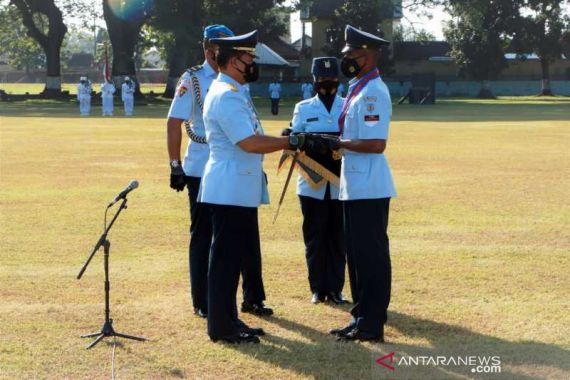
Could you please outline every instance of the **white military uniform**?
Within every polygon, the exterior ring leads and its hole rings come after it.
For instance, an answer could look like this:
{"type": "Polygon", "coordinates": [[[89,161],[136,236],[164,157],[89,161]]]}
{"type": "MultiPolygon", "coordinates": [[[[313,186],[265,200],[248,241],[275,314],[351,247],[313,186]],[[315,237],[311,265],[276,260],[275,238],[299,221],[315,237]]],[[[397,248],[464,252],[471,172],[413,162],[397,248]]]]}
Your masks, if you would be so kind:
{"type": "MultiPolygon", "coordinates": [[[[359,153],[345,149],[342,160],[340,184],[340,200],[351,200],[389,198],[397,196],[390,168],[384,154],[359,153]]],[[[350,140],[361,139],[379,139],[388,140],[390,119],[392,112],[391,98],[386,84],[379,78],[369,82],[352,101],[347,113],[341,138],[350,140]]],[[[349,82],[349,94],[360,81],[356,78],[349,82]]]]}
{"type": "Polygon", "coordinates": [[[269,91],[271,99],[280,99],[281,85],[278,83],[271,83],[269,86],[269,91]]]}
{"type": "Polygon", "coordinates": [[[238,142],[256,134],[262,135],[263,131],[259,118],[244,86],[221,72],[210,88],[204,104],[204,119],[207,139],[210,150],[210,154],[204,172],[198,197],[199,202],[221,205],[229,205],[247,207],[255,207],[269,203],[269,197],[265,175],[262,167],[263,155],[247,152],[240,148],[238,142]]]}
{"type": "Polygon", "coordinates": [[[80,108],[80,112],[81,116],[88,116],[90,112],[91,104],[91,97],[92,87],[90,81],[87,81],[83,84],[79,83],[77,87],[77,98],[79,102],[80,108]]]}
{"type": "Polygon", "coordinates": [[[304,100],[311,98],[313,95],[312,96],[313,89],[313,85],[310,83],[304,83],[301,87],[302,95],[304,100]]]}
{"type": "MultiPolygon", "coordinates": [[[[298,133],[325,132],[334,132],[338,133],[338,120],[342,110],[343,98],[336,96],[331,109],[330,113],[317,95],[309,99],[304,100],[296,104],[294,111],[292,122],[292,131],[298,133]]],[[[313,189],[300,174],[297,183],[297,195],[309,197],[322,200],[325,198],[326,184],[317,190],[313,189]]],[[[330,188],[330,193],[331,199],[339,199],[339,189],[331,183],[330,188]]]]}
{"type": "Polygon", "coordinates": [[[115,85],[111,82],[106,82],[101,85],[102,110],[102,116],[113,116],[113,111],[114,107],[113,102],[113,95],[116,91],[115,85]]]}
{"type": "MultiPolygon", "coordinates": [[[[201,68],[192,68],[186,71],[181,77],[173,100],[168,114],[168,118],[175,118],[190,121],[193,134],[198,137],[204,138],[206,134],[203,117],[203,107],[206,95],[211,85],[217,74],[211,66],[205,61],[201,68]],[[200,89],[198,95],[193,85],[193,84],[197,79],[200,89]],[[195,96],[199,95],[199,99],[195,96]]],[[[186,151],[183,164],[183,169],[186,176],[197,177],[202,177],[209,154],[209,148],[207,143],[201,143],[193,141],[190,138],[186,151]]]]}
{"type": "Polygon", "coordinates": [[[134,107],[134,100],[135,84],[131,80],[131,84],[123,83],[121,89],[122,90],[121,95],[122,100],[124,104],[124,108],[125,116],[132,116],[134,107]]]}

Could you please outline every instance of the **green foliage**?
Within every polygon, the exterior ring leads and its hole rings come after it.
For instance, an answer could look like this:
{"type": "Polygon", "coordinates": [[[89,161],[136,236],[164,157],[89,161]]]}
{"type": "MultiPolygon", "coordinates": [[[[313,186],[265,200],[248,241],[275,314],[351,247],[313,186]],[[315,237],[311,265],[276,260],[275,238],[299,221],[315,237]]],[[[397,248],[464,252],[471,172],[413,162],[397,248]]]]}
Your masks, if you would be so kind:
{"type": "Polygon", "coordinates": [[[247,0],[204,0],[204,6],[206,17],[206,24],[225,24],[237,34],[246,33],[258,28],[261,40],[281,35],[286,32],[286,16],[288,16],[290,9],[283,6],[284,0],[259,0],[255,1],[247,0]]]}
{"type": "Polygon", "coordinates": [[[401,42],[408,41],[421,42],[436,41],[436,36],[424,29],[419,29],[417,30],[411,27],[406,27],[402,25],[398,25],[394,30],[393,35],[393,42],[401,42]]]}
{"type": "Polygon", "coordinates": [[[518,6],[517,1],[509,0],[475,0],[467,2],[458,0],[449,0],[448,10],[453,18],[448,24],[444,32],[447,40],[451,46],[451,54],[460,68],[460,75],[479,81],[492,80],[508,65],[504,56],[508,33],[513,26],[518,13],[518,6]]]}
{"type": "Polygon", "coordinates": [[[27,71],[34,69],[45,68],[46,60],[45,55],[40,45],[32,38],[27,36],[27,30],[23,23],[20,15],[16,8],[11,6],[2,6],[0,9],[0,18],[3,22],[0,22],[0,45],[2,49],[7,55],[7,63],[12,66],[20,70],[24,69],[27,71]]]}
{"type": "Polygon", "coordinates": [[[535,53],[543,60],[547,62],[552,62],[560,58],[563,51],[563,37],[564,33],[568,28],[568,16],[563,17],[560,0],[525,0],[523,6],[525,11],[525,15],[521,15],[517,22],[517,27],[512,45],[518,53],[535,53]]]}

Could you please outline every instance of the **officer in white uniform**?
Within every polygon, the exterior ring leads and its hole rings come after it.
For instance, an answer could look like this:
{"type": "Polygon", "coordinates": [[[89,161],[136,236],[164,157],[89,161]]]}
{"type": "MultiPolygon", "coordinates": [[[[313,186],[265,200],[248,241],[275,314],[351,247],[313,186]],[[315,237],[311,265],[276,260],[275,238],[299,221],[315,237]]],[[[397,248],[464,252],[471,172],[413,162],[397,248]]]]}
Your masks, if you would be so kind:
{"type": "MultiPolygon", "coordinates": [[[[297,185],[297,193],[300,199],[302,213],[304,218],[302,227],[306,250],[309,283],[312,294],[311,302],[315,304],[328,299],[337,304],[345,303],[342,293],[345,277],[345,266],[346,262],[342,226],[342,204],[338,199],[340,189],[326,181],[317,191],[307,183],[303,176],[299,175],[297,185]]],[[[295,107],[292,123],[292,133],[313,133],[339,136],[338,121],[342,108],[343,99],[338,95],[339,80],[337,59],[333,57],[322,57],[313,59],[312,72],[316,96],[298,103],[295,107]]],[[[324,154],[311,157],[340,177],[341,160],[335,160],[330,150],[324,154]]]]}
{"type": "Polygon", "coordinates": [[[339,121],[341,139],[334,148],[343,148],[340,188],[340,198],[343,202],[345,236],[351,284],[355,304],[351,311],[353,319],[346,327],[330,331],[343,340],[362,340],[383,341],[391,288],[391,264],[387,231],[390,199],[396,196],[392,175],[384,151],[386,147],[392,110],[390,95],[386,85],[382,80],[376,65],[380,49],[390,42],[347,25],[345,32],[346,45],[342,51],[341,69],[344,75],[352,79],[349,83],[349,89],[339,121]]]}
{"type": "Polygon", "coordinates": [[[278,115],[279,111],[279,105],[280,99],[281,87],[280,83],[276,80],[274,82],[270,83],[269,87],[269,91],[271,102],[271,111],[273,115],[278,115]]]}
{"type": "Polygon", "coordinates": [[[273,137],[265,136],[257,113],[244,85],[258,79],[258,68],[254,60],[257,41],[257,31],[240,36],[210,39],[219,47],[216,59],[221,72],[210,88],[204,103],[204,121],[210,153],[205,169],[198,197],[199,202],[208,203],[212,213],[213,238],[208,279],[208,334],[213,341],[221,340],[232,343],[247,342],[259,343],[256,331],[245,331],[239,326],[236,299],[240,268],[247,256],[258,255],[260,251],[258,220],[258,207],[269,202],[266,176],[262,169],[263,154],[290,148],[304,147],[310,139],[295,136],[285,137],[273,137]]]}
{"type": "Polygon", "coordinates": [[[302,84],[301,88],[302,96],[304,100],[311,98],[313,95],[313,85],[309,82],[307,81],[306,83],[302,84]]]}
{"type": "Polygon", "coordinates": [[[79,102],[80,108],[80,116],[88,116],[90,112],[91,104],[91,97],[92,87],[91,83],[86,76],[82,76],[79,83],[77,87],[77,98],[79,102]]]}
{"type": "Polygon", "coordinates": [[[132,116],[134,107],[134,99],[135,85],[131,79],[127,76],[126,76],[122,85],[121,90],[121,97],[124,104],[124,108],[125,116],[132,116]]]}
{"type": "Polygon", "coordinates": [[[105,81],[101,86],[102,110],[102,116],[113,116],[113,110],[114,106],[113,101],[113,94],[117,91],[112,81],[105,81]]]}

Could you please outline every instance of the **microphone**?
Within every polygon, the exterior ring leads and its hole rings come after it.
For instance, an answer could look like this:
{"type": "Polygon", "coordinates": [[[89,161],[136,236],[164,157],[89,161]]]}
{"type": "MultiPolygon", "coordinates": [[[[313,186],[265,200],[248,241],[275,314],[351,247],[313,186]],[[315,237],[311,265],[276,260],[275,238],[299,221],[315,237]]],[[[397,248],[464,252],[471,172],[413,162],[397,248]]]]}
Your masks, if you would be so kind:
{"type": "Polygon", "coordinates": [[[127,194],[137,188],[138,188],[139,184],[137,180],[132,180],[126,188],[117,195],[111,203],[109,203],[108,208],[112,206],[120,200],[125,198],[127,194]]]}

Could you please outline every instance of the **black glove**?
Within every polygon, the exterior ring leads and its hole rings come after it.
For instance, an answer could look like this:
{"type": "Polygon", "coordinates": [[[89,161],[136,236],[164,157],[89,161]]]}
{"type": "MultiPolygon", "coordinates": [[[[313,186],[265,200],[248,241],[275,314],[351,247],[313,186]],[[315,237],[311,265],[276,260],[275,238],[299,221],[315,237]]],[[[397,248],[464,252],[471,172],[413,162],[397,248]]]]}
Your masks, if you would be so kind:
{"type": "Polygon", "coordinates": [[[183,191],[186,183],[185,182],[185,175],[181,165],[180,166],[180,161],[178,161],[178,165],[172,165],[172,162],[171,164],[170,187],[178,192],[183,191]]]}
{"type": "Polygon", "coordinates": [[[303,142],[298,148],[299,150],[304,151],[308,153],[320,154],[324,154],[328,152],[329,148],[328,149],[328,144],[322,136],[308,133],[309,134],[302,134],[303,138],[303,142]]]}
{"type": "Polygon", "coordinates": [[[281,136],[287,136],[291,135],[292,131],[292,129],[290,128],[286,128],[281,131],[281,136]]]}
{"type": "Polygon", "coordinates": [[[340,149],[340,139],[334,136],[321,136],[326,144],[327,144],[328,148],[333,151],[340,149]]]}

